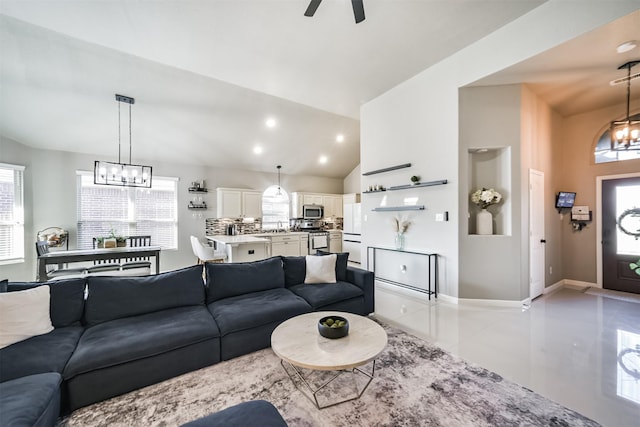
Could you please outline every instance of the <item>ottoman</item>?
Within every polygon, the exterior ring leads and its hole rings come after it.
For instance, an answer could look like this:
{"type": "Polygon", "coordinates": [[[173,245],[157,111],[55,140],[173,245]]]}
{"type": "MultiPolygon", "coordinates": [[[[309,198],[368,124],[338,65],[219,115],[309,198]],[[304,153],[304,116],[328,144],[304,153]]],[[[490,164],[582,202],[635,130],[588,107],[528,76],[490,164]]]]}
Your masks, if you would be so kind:
{"type": "Polygon", "coordinates": [[[267,427],[287,427],[287,424],[278,411],[271,403],[263,400],[258,400],[241,403],[218,412],[183,425],[182,427],[213,427],[211,426],[238,427],[256,426],[267,427]]]}

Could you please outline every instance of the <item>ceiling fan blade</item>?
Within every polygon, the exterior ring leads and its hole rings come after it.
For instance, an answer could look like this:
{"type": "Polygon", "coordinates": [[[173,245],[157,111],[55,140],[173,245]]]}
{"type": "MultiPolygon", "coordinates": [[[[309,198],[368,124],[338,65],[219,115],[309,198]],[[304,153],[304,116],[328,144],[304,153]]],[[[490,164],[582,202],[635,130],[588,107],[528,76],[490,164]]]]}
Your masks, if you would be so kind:
{"type": "Polygon", "coordinates": [[[322,0],[311,0],[311,1],[307,9],[304,14],[305,16],[309,17],[313,17],[322,0]]]}
{"type": "Polygon", "coordinates": [[[363,2],[362,0],[352,0],[352,5],[355,19],[356,23],[359,23],[365,20],[365,15],[364,11],[363,2]]]}

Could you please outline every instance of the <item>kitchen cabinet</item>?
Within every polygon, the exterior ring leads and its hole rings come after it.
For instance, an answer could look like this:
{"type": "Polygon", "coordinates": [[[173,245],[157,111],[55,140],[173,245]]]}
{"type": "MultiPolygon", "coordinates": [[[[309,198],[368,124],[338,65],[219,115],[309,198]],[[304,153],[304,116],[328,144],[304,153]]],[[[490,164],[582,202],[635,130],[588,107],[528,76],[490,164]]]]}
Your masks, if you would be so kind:
{"type": "Polygon", "coordinates": [[[273,235],[275,236],[268,236],[271,241],[271,256],[301,256],[301,250],[300,235],[273,235]]]}
{"type": "Polygon", "coordinates": [[[260,218],[262,215],[261,211],[262,201],[262,193],[258,191],[250,190],[222,188],[217,188],[217,207],[216,209],[218,218],[236,218],[247,217],[260,218]]]}
{"type": "Polygon", "coordinates": [[[303,256],[309,255],[309,236],[308,234],[304,234],[300,236],[300,244],[299,242],[300,250],[300,255],[303,256]]]}
{"type": "Polygon", "coordinates": [[[342,217],[343,213],[343,203],[341,194],[304,193],[300,192],[293,192],[291,195],[291,208],[290,217],[295,218],[300,218],[303,216],[302,207],[303,205],[314,204],[324,206],[324,218],[335,217],[342,217]]]}
{"type": "Polygon", "coordinates": [[[343,217],[343,201],[341,195],[323,195],[323,205],[325,209],[324,215],[326,218],[333,217],[343,217]]]}
{"type": "Polygon", "coordinates": [[[340,231],[330,231],[329,236],[329,251],[333,253],[338,253],[342,252],[342,232],[340,231]]]}

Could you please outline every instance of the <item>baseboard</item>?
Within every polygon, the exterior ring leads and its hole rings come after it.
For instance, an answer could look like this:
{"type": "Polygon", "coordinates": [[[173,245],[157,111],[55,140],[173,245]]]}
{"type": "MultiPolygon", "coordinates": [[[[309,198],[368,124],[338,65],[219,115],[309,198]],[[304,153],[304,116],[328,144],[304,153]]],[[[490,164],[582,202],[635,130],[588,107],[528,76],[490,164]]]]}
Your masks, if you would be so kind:
{"type": "Polygon", "coordinates": [[[438,294],[437,297],[441,301],[457,305],[459,301],[460,300],[456,297],[451,296],[443,294],[438,294]]]}
{"type": "Polygon", "coordinates": [[[563,288],[565,283],[564,284],[564,279],[563,279],[544,289],[543,292],[544,295],[555,292],[563,288]]]}
{"type": "Polygon", "coordinates": [[[583,290],[590,287],[599,288],[601,287],[596,283],[580,281],[569,279],[564,279],[563,281],[564,287],[577,290],[583,290]]]}
{"type": "Polygon", "coordinates": [[[458,298],[458,300],[461,305],[483,306],[506,307],[520,308],[530,303],[529,297],[521,301],[501,300],[474,299],[458,298]]]}

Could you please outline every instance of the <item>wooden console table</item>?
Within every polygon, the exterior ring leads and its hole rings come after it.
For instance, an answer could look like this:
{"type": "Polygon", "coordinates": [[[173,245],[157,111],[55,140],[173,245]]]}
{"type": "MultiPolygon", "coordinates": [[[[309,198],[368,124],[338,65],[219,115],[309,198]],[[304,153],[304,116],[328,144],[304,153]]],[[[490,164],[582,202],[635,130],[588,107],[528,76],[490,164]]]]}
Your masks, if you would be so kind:
{"type": "Polygon", "coordinates": [[[160,255],[161,247],[157,246],[147,246],[143,247],[122,247],[103,249],[74,250],[50,252],[38,257],[38,281],[47,281],[46,265],[103,260],[109,260],[126,258],[147,257],[154,257],[156,274],[160,274],[160,255]]]}
{"type": "Polygon", "coordinates": [[[432,295],[437,299],[438,285],[438,254],[417,252],[380,247],[375,247],[369,246],[367,249],[367,265],[374,274],[374,280],[376,280],[427,294],[430,301],[432,295]],[[379,265],[376,265],[380,258],[384,258],[379,265]]]}

